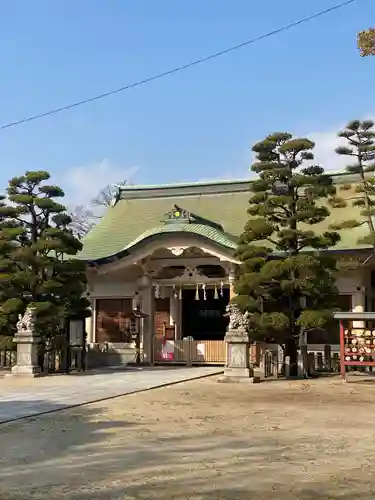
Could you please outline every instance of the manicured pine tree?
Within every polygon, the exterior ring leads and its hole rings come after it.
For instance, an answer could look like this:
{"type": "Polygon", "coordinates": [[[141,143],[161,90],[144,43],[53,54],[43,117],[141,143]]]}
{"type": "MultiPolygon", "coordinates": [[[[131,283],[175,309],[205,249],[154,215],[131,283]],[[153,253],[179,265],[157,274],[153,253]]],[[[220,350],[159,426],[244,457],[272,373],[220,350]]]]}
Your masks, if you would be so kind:
{"type": "Polygon", "coordinates": [[[84,263],[74,258],[82,246],[69,227],[72,219],[67,215],[65,206],[57,202],[54,198],[61,198],[65,195],[61,188],[47,183],[50,177],[49,172],[33,171],[10,180],[7,190],[8,198],[7,203],[0,204],[0,315],[3,323],[19,314],[23,314],[28,305],[35,307],[41,331],[46,337],[60,332],[65,320],[72,315],[89,316],[88,302],[84,295],[86,280],[84,263]]]}
{"type": "Polygon", "coordinates": [[[321,234],[313,232],[314,225],[324,221],[329,215],[329,208],[319,203],[319,199],[334,196],[335,192],[331,177],[324,174],[323,168],[315,165],[305,166],[305,162],[313,159],[314,143],[304,138],[294,138],[290,133],[274,133],[251,148],[256,154],[256,161],[251,168],[259,177],[251,183],[251,196],[248,209],[249,217],[239,243],[237,255],[241,262],[235,284],[236,296],[234,300],[242,310],[249,312],[249,333],[253,339],[272,339],[285,346],[285,356],[290,356],[292,371],[296,372],[298,338],[302,328],[323,327],[332,317],[331,307],[335,303],[337,292],[334,281],[335,261],[324,252],[340,240],[336,231],[326,231],[321,234]]]}
{"type": "MultiPolygon", "coordinates": [[[[358,195],[352,202],[352,205],[362,207],[361,215],[364,216],[368,226],[368,234],[359,239],[358,243],[367,244],[375,247],[375,228],[373,217],[375,214],[375,181],[374,177],[375,165],[375,137],[374,122],[370,120],[353,120],[347,124],[344,130],[340,131],[338,136],[346,140],[347,145],[336,148],[336,152],[340,155],[347,156],[351,163],[346,168],[347,172],[353,174],[357,174],[358,178],[355,189],[358,195]]],[[[333,229],[353,228],[362,225],[363,221],[353,219],[344,221],[340,224],[332,225],[333,229]]],[[[350,188],[350,185],[345,186],[350,188]]]]}
{"type": "Polygon", "coordinates": [[[15,240],[22,230],[20,230],[18,222],[8,220],[1,212],[6,206],[5,196],[0,196],[0,336],[3,336],[12,338],[16,330],[16,326],[18,308],[14,306],[19,303],[17,298],[19,294],[19,290],[14,278],[17,268],[11,256],[13,251],[19,246],[15,240]],[[9,307],[12,303],[13,307],[9,307]]]}

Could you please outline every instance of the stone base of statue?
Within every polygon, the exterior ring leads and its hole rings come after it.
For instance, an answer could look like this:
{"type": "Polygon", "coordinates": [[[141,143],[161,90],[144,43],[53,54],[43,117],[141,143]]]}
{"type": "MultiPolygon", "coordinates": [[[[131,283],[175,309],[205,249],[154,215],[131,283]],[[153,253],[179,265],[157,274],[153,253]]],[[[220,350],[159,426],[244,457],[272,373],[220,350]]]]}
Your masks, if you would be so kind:
{"type": "Polygon", "coordinates": [[[224,375],[218,380],[221,382],[253,382],[253,373],[250,367],[249,350],[249,337],[245,329],[230,330],[226,335],[224,339],[227,347],[227,361],[224,370],[224,375]]]}
{"type": "Polygon", "coordinates": [[[41,368],[38,362],[38,345],[40,341],[40,338],[34,335],[19,337],[16,334],[14,340],[17,344],[16,363],[13,367],[9,376],[13,376],[38,377],[42,376],[41,368]]]}
{"type": "Polygon", "coordinates": [[[41,340],[40,336],[37,332],[35,326],[35,314],[32,309],[28,309],[23,318],[21,316],[17,325],[17,332],[14,338],[14,342],[17,344],[16,363],[12,368],[10,376],[38,377],[42,375],[41,369],[39,365],[38,354],[38,347],[41,340]]]}

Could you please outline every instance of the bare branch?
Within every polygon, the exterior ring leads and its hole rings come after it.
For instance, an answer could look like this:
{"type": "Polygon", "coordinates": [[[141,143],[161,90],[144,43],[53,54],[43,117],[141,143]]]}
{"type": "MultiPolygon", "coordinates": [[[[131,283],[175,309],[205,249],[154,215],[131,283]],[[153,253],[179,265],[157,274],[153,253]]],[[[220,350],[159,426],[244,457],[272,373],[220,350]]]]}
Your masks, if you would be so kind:
{"type": "MultiPolygon", "coordinates": [[[[111,204],[117,193],[117,189],[114,185],[108,184],[110,185],[105,186],[99,193],[92,201],[92,205],[94,206],[107,208],[111,206],[111,204]]],[[[125,180],[121,180],[118,184],[122,185],[126,185],[129,183],[125,180]]]]}
{"type": "MultiPolygon", "coordinates": [[[[86,235],[96,224],[100,220],[104,214],[105,210],[111,206],[113,201],[118,193],[118,188],[114,185],[109,184],[103,188],[95,198],[91,202],[91,208],[80,205],[75,207],[70,214],[72,221],[70,227],[75,235],[80,238],[86,235]]],[[[125,180],[121,180],[117,185],[126,185],[129,183],[125,180]]]]}
{"type": "Polygon", "coordinates": [[[69,215],[71,216],[72,220],[70,227],[75,235],[80,239],[88,233],[94,226],[98,218],[91,210],[87,209],[82,205],[74,208],[74,209],[69,215]]]}

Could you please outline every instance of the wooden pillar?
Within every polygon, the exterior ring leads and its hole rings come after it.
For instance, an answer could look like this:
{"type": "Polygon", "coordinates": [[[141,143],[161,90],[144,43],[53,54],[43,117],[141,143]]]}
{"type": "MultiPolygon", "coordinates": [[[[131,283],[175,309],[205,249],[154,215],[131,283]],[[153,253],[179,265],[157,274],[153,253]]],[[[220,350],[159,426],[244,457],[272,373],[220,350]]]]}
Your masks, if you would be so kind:
{"type": "Polygon", "coordinates": [[[181,292],[181,297],[179,301],[178,311],[177,328],[176,335],[178,340],[180,340],[183,338],[182,323],[182,311],[183,305],[182,294],[181,292]]]}
{"type": "Polygon", "coordinates": [[[97,340],[97,299],[95,298],[93,299],[92,300],[92,304],[91,333],[91,342],[96,344],[97,340]]]}
{"type": "Polygon", "coordinates": [[[170,326],[175,326],[175,336],[176,340],[180,340],[180,329],[181,331],[180,324],[180,314],[181,300],[172,293],[172,294],[170,298],[170,326]]]}
{"type": "Polygon", "coordinates": [[[235,269],[233,263],[230,268],[228,277],[229,283],[229,299],[232,300],[235,296],[236,295],[234,289],[235,273],[235,269]]]}
{"type": "Polygon", "coordinates": [[[94,324],[94,305],[95,299],[90,300],[91,304],[90,306],[91,316],[85,319],[85,330],[87,334],[87,343],[90,344],[94,343],[94,328],[93,330],[94,324]]]}
{"type": "Polygon", "coordinates": [[[142,341],[144,356],[144,361],[147,363],[152,363],[153,361],[154,324],[154,291],[151,279],[147,276],[142,277],[142,291],[141,295],[142,299],[142,311],[148,315],[143,320],[142,337],[142,341]]]}
{"type": "Polygon", "coordinates": [[[345,337],[343,320],[341,318],[340,323],[340,370],[341,376],[343,380],[346,380],[346,372],[344,363],[345,361],[345,337]]]}

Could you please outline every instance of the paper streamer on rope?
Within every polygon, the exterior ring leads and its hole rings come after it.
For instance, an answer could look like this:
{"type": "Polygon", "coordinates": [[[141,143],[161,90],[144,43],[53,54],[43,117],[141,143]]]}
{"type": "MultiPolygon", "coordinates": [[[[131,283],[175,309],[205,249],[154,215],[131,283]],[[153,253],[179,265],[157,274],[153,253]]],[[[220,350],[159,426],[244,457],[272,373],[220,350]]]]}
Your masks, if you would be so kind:
{"type": "Polygon", "coordinates": [[[220,294],[222,298],[223,296],[223,289],[224,285],[223,281],[221,281],[220,288],[220,294]]]}
{"type": "Polygon", "coordinates": [[[214,299],[217,300],[219,299],[219,295],[218,293],[217,286],[215,283],[214,294],[214,299]]]}
{"type": "Polygon", "coordinates": [[[204,284],[202,285],[203,295],[203,300],[206,300],[207,299],[206,288],[206,284],[204,284]]]}
{"type": "Polygon", "coordinates": [[[195,300],[200,300],[199,294],[199,290],[198,285],[197,283],[196,287],[195,300]]]}
{"type": "Polygon", "coordinates": [[[180,285],[179,292],[178,296],[179,300],[182,300],[182,288],[180,285]]]}

